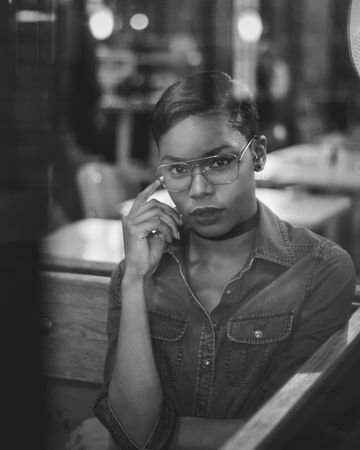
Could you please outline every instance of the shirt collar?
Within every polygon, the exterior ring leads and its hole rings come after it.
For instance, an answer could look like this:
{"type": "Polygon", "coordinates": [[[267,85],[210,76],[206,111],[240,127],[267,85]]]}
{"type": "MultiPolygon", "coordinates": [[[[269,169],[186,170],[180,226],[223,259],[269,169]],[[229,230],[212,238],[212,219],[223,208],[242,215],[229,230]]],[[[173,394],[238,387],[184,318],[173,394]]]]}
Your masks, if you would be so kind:
{"type": "Polygon", "coordinates": [[[257,200],[259,211],[259,222],[254,247],[253,256],[284,265],[289,267],[295,263],[295,255],[290,240],[286,224],[264,204],[261,201],[257,200]]]}
{"type": "MultiPolygon", "coordinates": [[[[255,243],[252,255],[253,258],[259,258],[283,265],[289,267],[295,263],[295,257],[288,233],[286,224],[277,216],[264,204],[259,200],[257,200],[259,211],[259,221],[255,239],[255,243]]],[[[166,251],[178,260],[183,260],[185,242],[187,242],[186,230],[180,229],[181,239],[175,241],[167,247],[166,251]]]]}

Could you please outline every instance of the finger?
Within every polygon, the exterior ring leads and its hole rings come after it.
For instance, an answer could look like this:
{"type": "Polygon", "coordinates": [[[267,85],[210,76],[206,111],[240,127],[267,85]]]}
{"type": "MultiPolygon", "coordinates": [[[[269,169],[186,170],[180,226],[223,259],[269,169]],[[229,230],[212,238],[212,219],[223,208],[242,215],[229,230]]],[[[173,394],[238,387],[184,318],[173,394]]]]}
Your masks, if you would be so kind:
{"type": "Polygon", "coordinates": [[[166,223],[170,228],[172,232],[173,237],[176,239],[180,239],[180,235],[176,224],[174,223],[173,218],[165,215],[162,216],[160,216],[160,219],[166,223]]]}
{"type": "Polygon", "coordinates": [[[126,215],[132,215],[139,207],[143,208],[148,206],[147,203],[148,198],[158,189],[161,184],[159,180],[156,180],[151,184],[144,190],[137,195],[132,205],[128,214],[126,215]]]}
{"type": "Polygon", "coordinates": [[[135,204],[135,201],[128,215],[125,216],[124,219],[127,219],[135,217],[143,212],[148,211],[155,208],[154,207],[155,203],[151,200],[143,203],[139,203],[139,202],[135,204]]]}
{"type": "Polygon", "coordinates": [[[170,227],[163,221],[158,217],[156,217],[151,220],[147,220],[146,222],[140,223],[135,226],[131,229],[131,234],[142,239],[146,238],[151,238],[155,230],[157,233],[161,232],[165,235],[168,242],[172,242],[172,232],[170,227]]]}
{"type": "Polygon", "coordinates": [[[145,202],[161,185],[161,183],[159,179],[156,179],[155,181],[148,186],[143,191],[138,194],[136,198],[134,203],[143,202],[145,202]]]}
{"type": "Polygon", "coordinates": [[[152,239],[154,237],[159,237],[166,241],[167,243],[171,243],[173,239],[173,234],[171,229],[166,223],[162,222],[157,226],[155,232],[156,233],[152,232],[147,236],[148,239],[152,239]]]}
{"type": "Polygon", "coordinates": [[[155,228],[156,230],[158,227],[158,220],[162,221],[168,225],[172,231],[172,234],[175,239],[179,239],[180,237],[178,229],[178,223],[174,221],[174,217],[169,215],[160,209],[147,211],[142,214],[138,216],[130,222],[127,222],[127,228],[134,234],[138,233],[141,226],[144,226],[147,231],[150,225],[151,226],[155,225],[151,230],[155,228]],[[136,231],[133,230],[136,228],[136,231]]]}
{"type": "MultiPolygon", "coordinates": [[[[139,217],[144,218],[143,213],[147,211],[152,211],[153,209],[155,215],[160,215],[160,211],[163,211],[173,217],[174,221],[179,225],[183,224],[182,218],[178,211],[171,206],[161,202],[156,199],[151,199],[144,203],[140,203],[134,204],[128,215],[122,219],[126,221],[134,219],[137,221],[139,217]]],[[[146,217],[151,217],[151,212],[150,214],[146,217]]]]}
{"type": "Polygon", "coordinates": [[[165,235],[161,232],[160,232],[150,237],[152,238],[147,238],[151,240],[151,245],[153,249],[157,249],[159,251],[164,251],[166,247],[169,243],[165,235]]]}
{"type": "Polygon", "coordinates": [[[173,207],[169,205],[159,201],[155,199],[151,199],[151,200],[147,202],[157,206],[174,218],[175,221],[180,225],[182,225],[182,219],[181,215],[176,208],[173,207]]]}
{"type": "Polygon", "coordinates": [[[124,219],[125,223],[131,226],[131,224],[136,224],[141,222],[145,222],[146,220],[150,220],[155,217],[161,217],[170,224],[169,221],[170,220],[173,226],[176,228],[181,225],[181,220],[178,215],[169,208],[165,208],[160,205],[159,206],[153,207],[149,209],[139,211],[136,215],[124,219]]]}
{"type": "Polygon", "coordinates": [[[181,226],[183,223],[183,218],[181,213],[176,206],[172,207],[172,209],[177,213],[180,220],[181,226]]]}

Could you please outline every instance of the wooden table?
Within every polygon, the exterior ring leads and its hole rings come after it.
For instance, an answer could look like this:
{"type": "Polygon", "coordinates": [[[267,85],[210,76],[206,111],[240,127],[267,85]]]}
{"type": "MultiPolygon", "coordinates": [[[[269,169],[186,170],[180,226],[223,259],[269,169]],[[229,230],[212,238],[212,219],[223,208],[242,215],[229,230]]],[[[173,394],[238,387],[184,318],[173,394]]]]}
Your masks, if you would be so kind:
{"type": "MultiPolygon", "coordinates": [[[[42,243],[43,265],[49,270],[55,270],[102,275],[108,275],[114,267],[124,256],[124,251],[121,220],[114,220],[94,218],[88,218],[67,225],[55,231],[45,238],[42,243]]],[[[322,231],[329,234],[334,233],[336,223],[340,217],[348,212],[350,207],[349,198],[342,196],[333,197],[294,192],[290,190],[284,191],[257,188],[257,197],[266,204],[283,219],[293,224],[308,227],[316,231],[322,231]]],[[[170,205],[174,204],[165,190],[159,190],[152,196],[170,205]]],[[[134,200],[129,200],[122,203],[120,210],[122,215],[127,215],[134,200]]]]}
{"type": "Polygon", "coordinates": [[[293,185],[298,185],[337,193],[360,194],[360,151],[356,152],[345,149],[339,149],[335,160],[332,159],[331,154],[328,147],[318,144],[301,144],[274,151],[268,155],[264,170],[256,174],[257,185],[261,187],[281,187],[293,185]]]}
{"type": "Polygon", "coordinates": [[[336,194],[345,194],[350,196],[352,204],[350,235],[351,246],[350,253],[353,258],[356,269],[360,275],[360,149],[352,151],[344,148],[339,148],[333,159],[331,148],[325,144],[301,144],[274,151],[268,155],[264,170],[256,174],[256,182],[258,187],[269,187],[282,188],[286,186],[299,186],[306,189],[314,190],[318,192],[336,194]]]}
{"type": "Polygon", "coordinates": [[[65,225],[42,239],[42,265],[44,269],[49,270],[63,271],[73,273],[79,273],[99,275],[109,275],[118,262],[124,257],[124,252],[122,226],[121,220],[116,220],[93,218],[88,218],[65,225]]]}

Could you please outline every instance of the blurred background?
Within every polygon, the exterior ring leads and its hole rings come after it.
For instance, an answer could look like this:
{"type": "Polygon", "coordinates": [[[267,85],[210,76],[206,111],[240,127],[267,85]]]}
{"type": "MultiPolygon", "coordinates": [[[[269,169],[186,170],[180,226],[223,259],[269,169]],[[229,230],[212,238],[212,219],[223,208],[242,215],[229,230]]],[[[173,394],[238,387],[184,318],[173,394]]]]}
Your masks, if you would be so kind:
{"type": "MultiPolygon", "coordinates": [[[[11,155],[3,154],[11,170],[4,170],[4,180],[16,174],[21,186],[31,192],[31,204],[25,197],[31,227],[42,236],[68,223],[91,217],[114,219],[121,217],[121,202],[134,196],[153,179],[157,161],[157,152],[149,130],[149,118],[152,107],[167,86],[186,74],[200,70],[221,70],[245,81],[251,88],[258,103],[261,130],[268,138],[270,154],[282,149],[297,148],[296,163],[304,174],[312,166],[315,180],[323,170],[341,164],[341,152],[352,153],[345,169],[333,174],[329,172],[321,187],[312,181],[288,177],[286,183],[266,174],[258,182],[261,187],[296,188],[305,192],[348,195],[351,204],[350,225],[336,235],[329,235],[350,251],[360,230],[358,213],[360,168],[359,155],[360,80],[353,65],[348,45],[348,21],[350,6],[349,0],[301,0],[201,0],[195,1],[156,0],[6,0],[7,15],[2,18],[7,33],[1,44],[8,62],[2,76],[4,141],[16,149],[11,155]],[[316,145],[317,161],[299,160],[300,144],[316,145]],[[43,201],[46,205],[44,214],[32,213],[38,208],[44,213],[43,201]],[[341,186],[350,177],[352,186],[341,186]]],[[[8,219],[10,234],[14,233],[11,217],[17,217],[13,211],[8,219]]],[[[274,171],[291,173],[291,169],[283,165],[274,171]]],[[[18,232],[29,234],[28,226],[18,232]]]]}
{"type": "MultiPolygon", "coordinates": [[[[62,223],[79,219],[85,215],[76,176],[79,167],[91,161],[100,161],[118,165],[130,179],[130,193],[152,180],[157,155],[148,128],[149,112],[163,90],[180,77],[197,70],[209,69],[222,70],[247,82],[253,90],[259,105],[261,130],[269,139],[269,152],[296,144],[320,139],[348,145],[358,152],[360,101],[360,82],[352,65],[347,43],[348,1],[322,0],[315,2],[308,0],[201,0],[195,1],[156,0],[7,0],[8,16],[2,15],[7,34],[1,45],[9,63],[1,82],[3,93],[2,126],[12,120],[12,128],[16,127],[16,147],[25,172],[17,166],[18,175],[31,184],[33,179],[50,181],[52,208],[47,226],[52,229],[62,223]],[[131,187],[131,180],[139,184],[131,187]]],[[[15,137],[7,132],[9,142],[15,137]]]]}
{"type": "Polygon", "coordinates": [[[2,16],[8,35],[1,45],[7,53],[9,65],[2,83],[3,96],[2,123],[9,121],[9,109],[16,128],[16,145],[27,169],[35,169],[19,176],[41,179],[46,173],[38,174],[42,164],[51,183],[52,206],[49,227],[84,217],[84,212],[75,178],[80,166],[91,161],[103,161],[118,165],[142,185],[152,179],[156,153],[149,133],[148,122],[149,112],[162,91],[179,77],[197,70],[220,69],[248,82],[258,101],[261,129],[269,141],[269,152],[295,144],[321,139],[351,142],[356,152],[359,132],[360,82],[352,65],[347,45],[347,25],[348,1],[324,0],[275,0],[271,1],[249,0],[185,0],[180,3],[172,0],[8,0],[8,17],[2,16]],[[26,160],[32,152],[37,154],[32,162],[26,160]]]}
{"type": "MultiPolygon", "coordinates": [[[[8,302],[3,304],[3,343],[14,330],[8,317],[16,317],[19,331],[38,327],[41,291],[37,274],[42,261],[39,243],[49,236],[55,236],[50,246],[51,258],[68,258],[71,248],[87,259],[92,274],[99,258],[117,261],[118,228],[109,229],[87,228],[86,234],[69,227],[70,239],[59,233],[71,224],[95,225],[90,219],[119,222],[130,200],[153,179],[158,154],[149,132],[150,111],[164,89],[184,75],[200,70],[221,70],[248,83],[258,102],[261,132],[267,136],[269,144],[268,168],[257,179],[259,196],[284,218],[297,224],[305,225],[333,239],[349,251],[360,275],[360,81],[348,47],[349,0],[96,0],[3,0],[0,5],[0,135],[1,139],[0,166],[0,242],[1,250],[0,285],[8,302]],[[88,246],[98,241],[97,253],[106,247],[108,255],[87,257],[88,246]],[[65,240],[70,247],[69,253],[60,253],[66,247],[65,240]]],[[[3,346],[2,353],[18,369],[19,379],[10,374],[2,382],[16,386],[18,396],[30,406],[36,402],[37,391],[22,385],[23,364],[15,356],[28,353],[22,339],[16,347],[3,346]]],[[[29,384],[35,383],[40,356],[36,338],[26,341],[29,351],[36,350],[26,366],[34,369],[27,374],[29,384]]],[[[42,323],[42,330],[49,333],[52,321],[42,323]]],[[[9,405],[14,405],[13,391],[9,389],[9,405]]],[[[28,433],[34,433],[37,427],[29,427],[28,433]]],[[[71,262],[73,272],[81,271],[71,262]]]]}

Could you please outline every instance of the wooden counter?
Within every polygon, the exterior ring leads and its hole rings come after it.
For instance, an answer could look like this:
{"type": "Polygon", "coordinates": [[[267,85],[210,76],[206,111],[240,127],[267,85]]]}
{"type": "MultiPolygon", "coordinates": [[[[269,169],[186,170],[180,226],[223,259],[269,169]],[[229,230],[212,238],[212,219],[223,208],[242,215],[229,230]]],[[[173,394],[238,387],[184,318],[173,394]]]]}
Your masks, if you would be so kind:
{"type": "Polygon", "coordinates": [[[93,415],[92,409],[101,384],[107,343],[106,326],[108,277],[94,275],[59,272],[42,272],[41,277],[43,296],[41,307],[41,341],[43,364],[44,387],[46,398],[46,417],[48,422],[46,450],[63,450],[72,430],[84,420],[93,415]]]}

